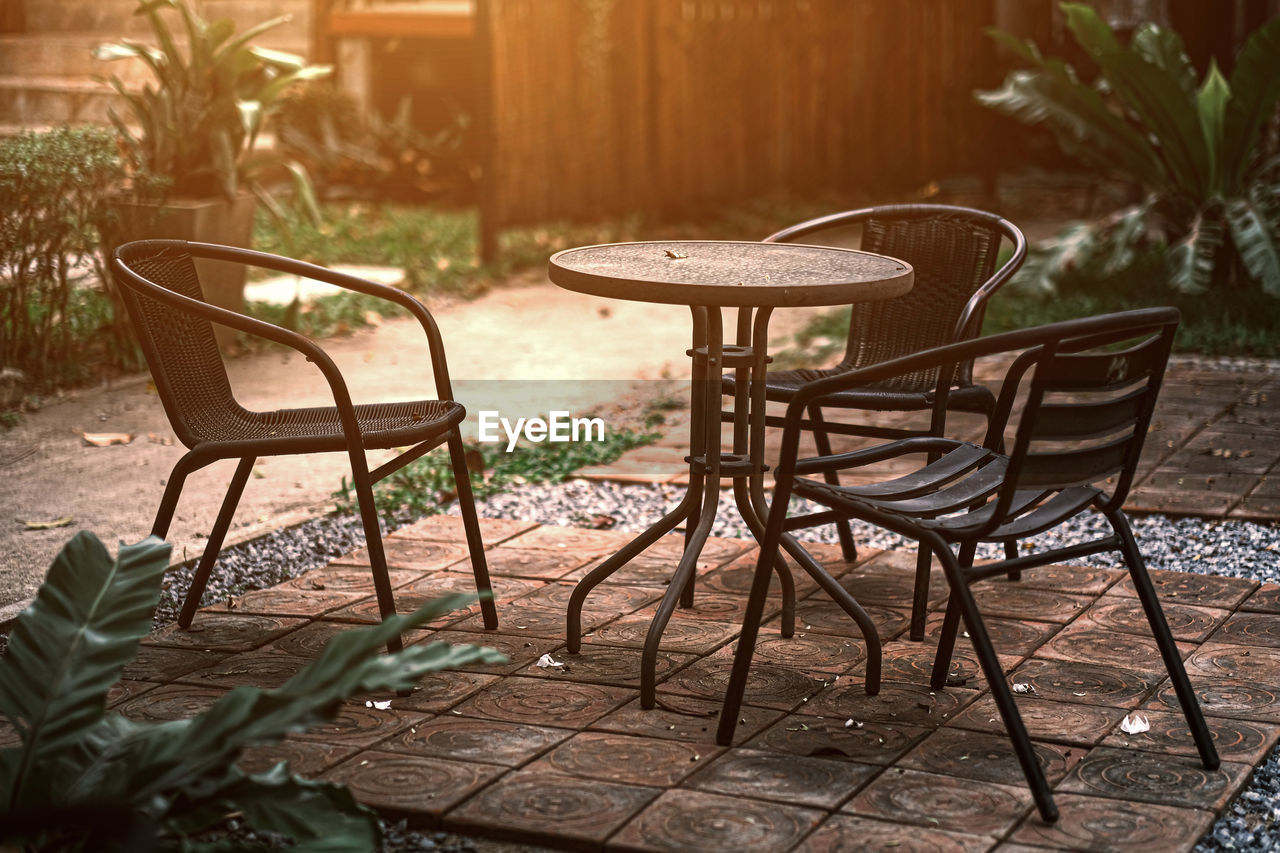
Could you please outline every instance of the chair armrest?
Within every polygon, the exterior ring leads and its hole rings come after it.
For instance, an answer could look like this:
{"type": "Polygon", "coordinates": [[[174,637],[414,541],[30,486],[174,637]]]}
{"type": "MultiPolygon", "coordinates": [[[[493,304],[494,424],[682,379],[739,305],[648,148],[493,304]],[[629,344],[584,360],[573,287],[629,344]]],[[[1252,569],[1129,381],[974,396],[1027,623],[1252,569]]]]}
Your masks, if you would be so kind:
{"type": "Polygon", "coordinates": [[[245,264],[288,274],[301,276],[392,302],[406,309],[421,325],[427,338],[437,398],[452,401],[453,397],[442,337],[432,314],[420,300],[403,290],[306,262],[248,249],[189,241],[186,246],[193,256],[245,264]]]}
{"type": "MultiPolygon", "coordinates": [[[[870,382],[883,380],[903,373],[937,367],[944,367],[979,357],[1024,350],[1040,346],[1058,346],[1060,342],[1103,337],[1111,333],[1145,327],[1155,328],[1177,322],[1180,315],[1175,307],[1139,309],[1087,318],[1070,320],[957,342],[815,380],[800,387],[789,402],[784,419],[782,442],[777,474],[789,476],[795,471],[801,427],[806,410],[813,403],[821,404],[824,397],[870,382]]],[[[939,394],[946,394],[947,386],[940,381],[939,394]]],[[[1003,425],[993,424],[992,430],[1003,429],[1003,425]]]]}
{"type": "Polygon", "coordinates": [[[857,450],[824,456],[808,457],[797,460],[791,470],[797,475],[839,470],[873,464],[900,456],[915,453],[943,454],[965,443],[958,440],[935,436],[914,436],[908,438],[857,450]]]}

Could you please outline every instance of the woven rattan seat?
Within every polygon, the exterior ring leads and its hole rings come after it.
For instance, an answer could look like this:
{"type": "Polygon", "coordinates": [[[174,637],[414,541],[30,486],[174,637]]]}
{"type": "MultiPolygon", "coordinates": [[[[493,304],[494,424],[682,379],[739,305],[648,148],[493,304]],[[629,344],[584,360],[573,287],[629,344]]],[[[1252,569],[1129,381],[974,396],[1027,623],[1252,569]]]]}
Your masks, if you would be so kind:
{"type": "MultiPolygon", "coordinates": [[[[717,734],[720,744],[732,743],[775,559],[784,533],[829,520],[831,513],[863,520],[921,542],[942,564],[951,591],[930,678],[933,691],[945,689],[961,618],[1042,818],[1055,821],[1058,812],[971,587],[1012,570],[1022,571],[1108,551],[1121,553],[1204,767],[1215,769],[1220,760],[1128,521],[1121,509],[1135,474],[1179,318],[1176,308],[1153,308],[1069,321],[957,343],[812,383],[799,390],[787,408],[772,503],[717,734]],[[943,436],[915,436],[845,453],[799,458],[799,440],[809,402],[869,382],[879,382],[904,372],[942,367],[975,357],[1011,358],[982,444],[943,436]],[[1083,512],[1098,512],[1110,524],[1110,534],[1059,545],[1007,550],[1005,560],[975,562],[979,543],[1013,544],[1070,521],[1083,512]],[[910,473],[878,482],[839,486],[813,475],[900,460],[922,460],[910,473]],[[788,518],[790,496],[806,497],[826,510],[788,518]]],[[[880,644],[875,634],[867,636],[866,690],[874,695],[879,690],[880,644]]],[[[819,562],[800,563],[827,589],[835,582],[819,562]]],[[[936,392],[946,396],[945,381],[936,392]]]]}
{"type": "Polygon", "coordinates": [[[497,620],[459,429],[466,410],[453,399],[441,339],[432,316],[421,303],[403,291],[294,260],[226,246],[170,240],[128,242],[116,250],[112,268],[164,407],[179,441],[188,449],[170,475],[153,527],[155,536],[166,536],[187,475],[215,461],[232,458],[240,460],[179,616],[179,625],[190,626],[255,459],[262,456],[341,451],[349,455],[380,612],[384,618],[396,612],[371,485],[439,445],[448,444],[477,587],[487,628],[496,628],[497,620]],[[317,344],[289,330],[206,303],[196,267],[196,259],[242,264],[308,278],[388,300],[406,310],[420,322],[428,343],[436,396],[429,399],[353,405],[347,384],[329,356],[317,344]],[[294,348],[317,366],[334,399],[332,406],[253,411],[236,401],[214,334],[214,323],[294,348]],[[370,472],[364,451],[408,447],[392,460],[370,472]]]}
{"type": "MultiPolygon", "coordinates": [[[[857,230],[860,249],[894,257],[912,264],[915,276],[912,291],[898,298],[852,304],[845,354],[836,366],[770,371],[765,384],[766,400],[788,403],[801,387],[816,380],[979,335],[988,299],[1020,268],[1026,253],[1025,237],[1015,225],[992,213],[965,207],[934,204],[905,204],[873,207],[837,213],[801,222],[767,237],[765,241],[846,246],[857,230]],[[1009,253],[1001,260],[1002,243],[1009,253]]],[[[946,406],[936,405],[937,369],[918,370],[833,394],[811,408],[804,426],[812,433],[820,454],[831,453],[830,434],[892,439],[917,434],[943,434],[948,410],[990,415],[995,399],[990,389],[973,381],[972,361],[956,364],[946,406]],[[892,428],[864,422],[842,410],[931,412],[928,425],[913,429],[892,428]]],[[[924,631],[924,602],[928,595],[929,569],[926,555],[922,555],[917,566],[917,592],[910,630],[911,639],[920,640],[924,631]]],[[[836,525],[844,558],[856,559],[856,548],[848,523],[840,520],[836,525]]],[[[736,377],[727,373],[723,382],[724,394],[734,394],[736,377]]],[[[771,426],[781,426],[781,419],[770,415],[765,421],[771,426]]]]}

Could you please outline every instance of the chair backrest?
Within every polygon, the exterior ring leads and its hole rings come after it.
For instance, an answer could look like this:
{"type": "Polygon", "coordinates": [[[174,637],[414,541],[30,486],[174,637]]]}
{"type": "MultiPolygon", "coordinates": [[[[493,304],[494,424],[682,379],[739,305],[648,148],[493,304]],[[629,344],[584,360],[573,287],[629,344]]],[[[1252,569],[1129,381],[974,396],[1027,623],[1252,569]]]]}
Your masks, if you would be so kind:
{"type": "MultiPolygon", "coordinates": [[[[989,444],[999,436],[1019,398],[1023,400],[1010,453],[1004,500],[1018,490],[1051,491],[1078,485],[1106,483],[1107,505],[1118,506],[1124,502],[1133,479],[1157,399],[1179,319],[1177,309],[1154,310],[1126,327],[1101,334],[1070,335],[1070,331],[1021,354],[1012,364],[1004,380],[988,438],[989,444]]],[[[1079,321],[1082,331],[1088,328],[1088,319],[1079,321]]]]}
{"type": "MultiPolygon", "coordinates": [[[[909,204],[873,207],[834,214],[803,222],[765,238],[766,242],[831,243],[823,237],[861,225],[860,249],[901,259],[914,267],[915,281],[911,292],[893,299],[852,305],[849,338],[841,368],[861,367],[978,335],[987,299],[1020,268],[1026,252],[1026,239],[1015,225],[994,214],[970,208],[931,204],[909,204]],[[1002,239],[1010,241],[1013,253],[1002,263],[997,263],[1002,239]]],[[[922,371],[893,378],[883,386],[901,391],[930,390],[936,385],[936,371],[922,371]]],[[[956,382],[971,382],[972,362],[957,365],[956,382]]]]}
{"type": "Polygon", "coordinates": [[[241,407],[235,400],[210,321],[182,307],[174,295],[205,302],[193,257],[181,240],[148,240],[126,243],[115,250],[113,267],[116,281],[168,417],[180,442],[189,447],[208,437],[223,434],[216,426],[241,407]]]}

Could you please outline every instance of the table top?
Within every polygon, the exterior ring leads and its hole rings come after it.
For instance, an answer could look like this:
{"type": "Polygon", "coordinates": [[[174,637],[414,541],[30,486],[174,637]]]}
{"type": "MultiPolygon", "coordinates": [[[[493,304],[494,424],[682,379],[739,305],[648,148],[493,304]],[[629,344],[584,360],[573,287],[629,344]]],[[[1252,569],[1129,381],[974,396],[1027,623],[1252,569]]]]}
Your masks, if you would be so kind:
{"type": "Polygon", "coordinates": [[[849,249],[796,244],[737,241],[652,241],[589,246],[559,251],[549,259],[549,278],[564,289],[599,296],[637,301],[704,306],[772,307],[834,305],[891,298],[910,291],[915,276],[910,265],[890,257],[849,249]]]}

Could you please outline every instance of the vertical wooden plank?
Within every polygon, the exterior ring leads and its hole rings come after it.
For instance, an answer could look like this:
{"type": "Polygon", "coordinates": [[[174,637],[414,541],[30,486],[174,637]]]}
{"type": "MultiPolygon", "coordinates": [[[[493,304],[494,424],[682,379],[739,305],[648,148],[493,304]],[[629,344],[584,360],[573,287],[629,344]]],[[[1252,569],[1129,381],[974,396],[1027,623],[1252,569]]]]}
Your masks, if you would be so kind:
{"type": "Polygon", "coordinates": [[[501,218],[498,150],[495,136],[494,97],[492,4],[501,0],[475,0],[476,23],[474,60],[477,68],[477,104],[474,128],[481,171],[479,193],[479,255],[482,263],[494,262],[498,256],[498,231],[501,218]]]}

